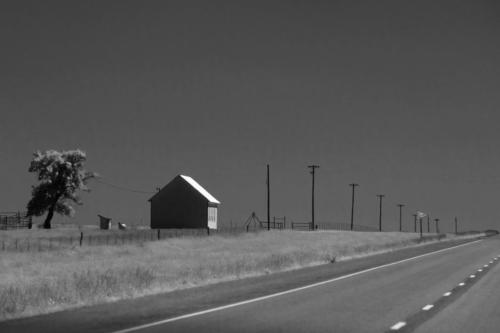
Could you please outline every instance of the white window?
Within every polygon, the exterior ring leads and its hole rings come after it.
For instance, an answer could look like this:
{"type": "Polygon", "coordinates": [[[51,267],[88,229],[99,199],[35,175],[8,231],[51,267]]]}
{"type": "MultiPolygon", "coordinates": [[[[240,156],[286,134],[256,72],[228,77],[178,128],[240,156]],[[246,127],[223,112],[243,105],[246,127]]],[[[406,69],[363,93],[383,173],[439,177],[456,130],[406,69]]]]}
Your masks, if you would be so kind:
{"type": "Polygon", "coordinates": [[[208,228],[213,229],[217,229],[217,207],[208,207],[208,228]]]}

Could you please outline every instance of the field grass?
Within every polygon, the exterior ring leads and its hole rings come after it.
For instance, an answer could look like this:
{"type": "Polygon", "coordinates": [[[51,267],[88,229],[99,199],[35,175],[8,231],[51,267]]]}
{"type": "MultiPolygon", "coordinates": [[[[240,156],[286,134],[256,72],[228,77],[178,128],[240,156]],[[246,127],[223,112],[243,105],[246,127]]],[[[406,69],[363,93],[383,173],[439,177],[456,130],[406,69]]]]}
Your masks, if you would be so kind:
{"type": "Polygon", "coordinates": [[[113,246],[74,247],[44,252],[0,252],[0,320],[116,300],[252,276],[287,270],[336,261],[364,254],[418,244],[418,235],[411,233],[384,233],[328,231],[309,232],[287,231],[270,231],[235,235],[218,235],[207,237],[192,237],[172,238],[162,241],[113,246]]]}

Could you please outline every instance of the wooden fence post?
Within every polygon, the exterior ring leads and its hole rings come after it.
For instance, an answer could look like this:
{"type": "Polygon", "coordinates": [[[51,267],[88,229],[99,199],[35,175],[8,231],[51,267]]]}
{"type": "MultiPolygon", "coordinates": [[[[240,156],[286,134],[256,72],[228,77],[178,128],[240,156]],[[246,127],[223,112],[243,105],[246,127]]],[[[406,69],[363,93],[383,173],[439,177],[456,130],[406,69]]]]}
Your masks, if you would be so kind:
{"type": "Polygon", "coordinates": [[[83,232],[80,233],[80,238],[79,242],[80,248],[82,246],[83,238],[83,232]]]}

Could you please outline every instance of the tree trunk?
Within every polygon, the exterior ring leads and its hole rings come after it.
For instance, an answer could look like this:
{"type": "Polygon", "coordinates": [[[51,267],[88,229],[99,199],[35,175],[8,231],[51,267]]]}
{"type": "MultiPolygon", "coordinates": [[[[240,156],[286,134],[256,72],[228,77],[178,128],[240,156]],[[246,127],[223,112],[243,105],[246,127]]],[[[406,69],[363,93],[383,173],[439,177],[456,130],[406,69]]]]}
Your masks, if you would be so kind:
{"type": "Polygon", "coordinates": [[[49,209],[48,213],[44,222],[43,227],[45,229],[51,229],[51,221],[53,217],[55,208],[55,205],[52,205],[49,209]]]}

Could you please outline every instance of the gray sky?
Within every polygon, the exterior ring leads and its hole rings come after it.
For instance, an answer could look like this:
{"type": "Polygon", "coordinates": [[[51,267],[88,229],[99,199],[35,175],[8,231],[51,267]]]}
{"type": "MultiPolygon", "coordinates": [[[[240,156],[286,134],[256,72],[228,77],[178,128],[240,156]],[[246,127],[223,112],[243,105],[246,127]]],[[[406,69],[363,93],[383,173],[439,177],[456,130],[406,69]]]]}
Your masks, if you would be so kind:
{"type": "MultiPolygon", "coordinates": [[[[27,172],[33,150],[82,148],[88,155],[87,169],[101,173],[104,181],[136,190],[154,191],[180,173],[192,176],[222,202],[220,217],[223,223],[242,223],[253,210],[265,219],[265,165],[271,164],[272,214],[296,221],[310,220],[310,176],[306,166],[314,162],[322,167],[317,171],[316,214],[317,221],[346,222],[350,219],[350,182],[358,182],[355,222],[365,225],[378,226],[378,193],[384,193],[384,227],[396,229],[398,213],[396,203],[405,203],[405,228],[412,226],[412,213],[419,209],[441,219],[441,229],[451,230],[453,216],[458,216],[464,228],[498,228],[500,184],[499,128],[500,82],[500,6],[497,1],[245,1],[105,1],[3,1],[0,12],[0,115],[0,211],[24,210],[36,177],[27,172]]],[[[91,183],[92,193],[85,194],[73,222],[95,224],[98,213],[126,223],[149,223],[149,195],[118,190],[98,183],[91,183]]]]}

